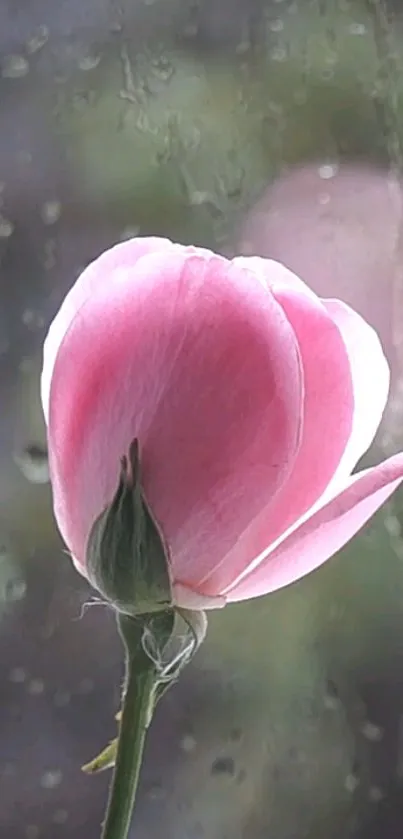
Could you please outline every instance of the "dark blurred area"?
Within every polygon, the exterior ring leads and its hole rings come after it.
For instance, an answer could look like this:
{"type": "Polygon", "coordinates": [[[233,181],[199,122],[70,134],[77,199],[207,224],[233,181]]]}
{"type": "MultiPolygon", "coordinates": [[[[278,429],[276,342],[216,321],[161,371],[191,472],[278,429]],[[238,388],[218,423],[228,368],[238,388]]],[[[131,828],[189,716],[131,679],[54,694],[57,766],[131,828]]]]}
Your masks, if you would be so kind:
{"type": "MultiPolygon", "coordinates": [[[[110,774],[87,778],[79,769],[114,737],[123,662],[112,616],[72,568],[54,527],[47,471],[45,437],[38,393],[42,343],[49,321],[82,267],[113,242],[138,234],[161,234],[228,253],[260,253],[288,263],[323,296],[340,296],[352,303],[379,330],[394,373],[391,399],[376,444],[367,459],[373,461],[402,446],[403,390],[402,309],[403,10],[393,1],[301,0],[0,0],[0,622],[0,839],[98,839],[110,774]]],[[[400,493],[343,553],[309,578],[280,593],[212,615],[208,639],[191,667],[161,703],[149,736],[132,836],[140,839],[318,839],[393,839],[403,832],[403,580],[402,497],[400,493]]]]}

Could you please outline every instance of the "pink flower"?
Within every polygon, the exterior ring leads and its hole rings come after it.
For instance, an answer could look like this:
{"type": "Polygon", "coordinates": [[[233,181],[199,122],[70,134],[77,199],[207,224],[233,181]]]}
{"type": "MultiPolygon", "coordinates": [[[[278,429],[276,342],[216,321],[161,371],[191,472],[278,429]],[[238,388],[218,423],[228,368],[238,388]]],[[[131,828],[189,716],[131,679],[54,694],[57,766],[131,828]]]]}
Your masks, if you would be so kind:
{"type": "Polygon", "coordinates": [[[41,398],[47,423],[55,514],[62,535],[79,570],[85,575],[86,545],[94,521],[111,501],[118,483],[120,460],[136,437],[140,444],[144,494],[168,546],[173,593],[176,604],[190,608],[214,607],[274,591],[311,572],[342,547],[396,489],[403,477],[403,453],[351,477],[351,472],[375,436],[388,396],[389,370],[376,333],[360,316],[340,301],[319,299],[302,281],[277,262],[255,257],[229,260],[200,248],[184,247],[159,238],[139,238],[118,245],[103,254],[85,270],[67,296],[51,326],[45,343],[41,398]]]}

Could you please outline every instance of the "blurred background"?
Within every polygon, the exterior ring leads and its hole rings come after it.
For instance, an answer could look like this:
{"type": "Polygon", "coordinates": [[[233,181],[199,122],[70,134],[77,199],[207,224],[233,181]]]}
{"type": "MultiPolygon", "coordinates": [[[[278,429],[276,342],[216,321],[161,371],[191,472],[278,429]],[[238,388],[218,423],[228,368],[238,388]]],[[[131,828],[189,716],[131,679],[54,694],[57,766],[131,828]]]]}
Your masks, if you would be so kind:
{"type": "MultiPolygon", "coordinates": [[[[0,837],[8,839],[98,839],[110,773],[88,778],[79,769],[113,737],[123,663],[112,616],[105,607],[91,603],[92,592],[71,567],[53,522],[38,385],[43,337],[62,297],[85,264],[116,241],[138,234],[160,234],[227,253],[257,253],[283,260],[324,296],[342,296],[378,328],[392,367],[392,395],[376,443],[365,460],[372,463],[403,446],[403,11],[397,0],[61,0],[0,0],[0,837]]],[[[400,493],[344,552],[310,577],[280,593],[212,615],[208,639],[188,671],[160,704],[149,738],[132,834],[137,839],[369,839],[396,839],[403,831],[403,500],[400,493]]]]}

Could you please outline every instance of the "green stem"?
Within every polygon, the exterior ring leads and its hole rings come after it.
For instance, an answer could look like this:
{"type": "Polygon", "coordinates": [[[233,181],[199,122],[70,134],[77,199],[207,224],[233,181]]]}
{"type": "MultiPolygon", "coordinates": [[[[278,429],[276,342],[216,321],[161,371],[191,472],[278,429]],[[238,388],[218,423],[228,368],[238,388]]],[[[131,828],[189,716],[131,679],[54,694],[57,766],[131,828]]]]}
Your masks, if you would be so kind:
{"type": "Polygon", "coordinates": [[[118,615],[118,626],[126,651],[126,680],[115,768],[112,780],[105,822],[103,828],[102,839],[127,839],[133,811],[141,766],[146,734],[154,706],[154,690],[157,682],[155,666],[145,653],[141,644],[142,629],[141,622],[122,615],[118,615]]]}

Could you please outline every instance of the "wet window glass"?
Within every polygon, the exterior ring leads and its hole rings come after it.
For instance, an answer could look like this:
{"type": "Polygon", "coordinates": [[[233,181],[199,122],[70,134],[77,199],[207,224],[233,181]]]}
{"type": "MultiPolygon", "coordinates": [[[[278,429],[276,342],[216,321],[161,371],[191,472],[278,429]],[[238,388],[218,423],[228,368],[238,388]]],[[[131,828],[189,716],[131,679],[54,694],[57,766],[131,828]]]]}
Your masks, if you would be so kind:
{"type": "MultiPolygon", "coordinates": [[[[112,609],[74,567],[54,517],[46,431],[40,394],[43,342],[49,326],[67,292],[84,268],[108,248],[136,237],[156,236],[213,251],[226,257],[262,257],[284,264],[321,299],[340,299],[357,311],[378,333],[391,370],[390,396],[377,432],[357,441],[359,468],[368,469],[403,449],[403,8],[394,0],[39,0],[0,0],[0,836],[5,839],[99,839],[111,774],[81,771],[116,735],[124,661],[112,609]]],[[[157,706],[147,740],[130,836],[136,839],[337,839],[395,839],[403,828],[403,580],[402,493],[394,493],[353,540],[318,569],[265,595],[208,610],[208,635],[190,664],[157,706]]],[[[356,346],[368,401],[359,408],[368,423],[378,385],[378,367],[356,346]]],[[[315,475],[324,451],[319,443],[310,468],[315,475]]],[[[234,397],[229,380],[222,410],[234,397]]],[[[324,362],[321,383],[332,374],[324,362]]]]}

